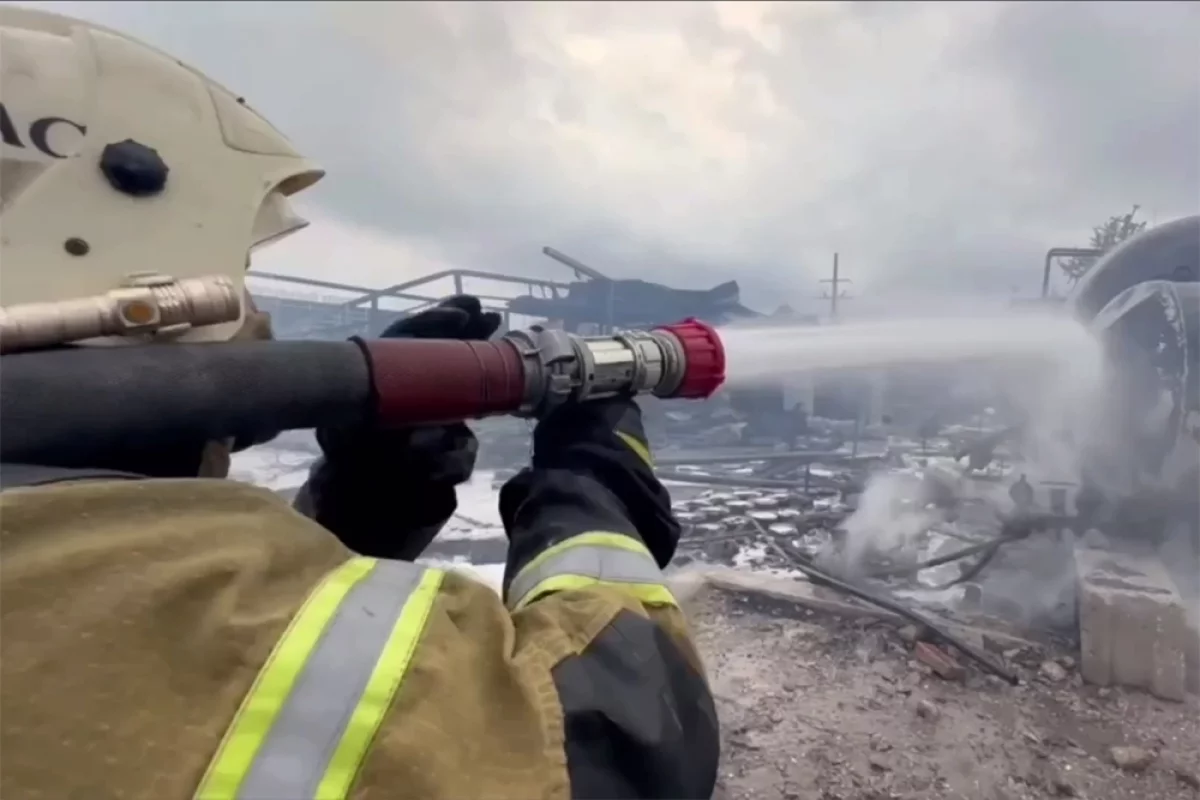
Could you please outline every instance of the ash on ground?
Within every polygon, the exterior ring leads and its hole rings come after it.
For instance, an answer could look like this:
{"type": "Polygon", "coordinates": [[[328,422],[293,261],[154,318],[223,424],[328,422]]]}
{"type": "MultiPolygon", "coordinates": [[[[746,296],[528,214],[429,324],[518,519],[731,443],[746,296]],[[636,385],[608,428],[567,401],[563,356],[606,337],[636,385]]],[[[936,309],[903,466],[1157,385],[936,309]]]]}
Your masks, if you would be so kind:
{"type": "Polygon", "coordinates": [[[719,800],[800,800],[1030,800],[1034,798],[1077,797],[1098,800],[1167,800],[1197,797],[1200,780],[1200,708],[1194,696],[1185,704],[1162,702],[1140,693],[1083,686],[1071,657],[1051,644],[1006,642],[1005,661],[1022,676],[1016,687],[966,671],[959,680],[946,680],[915,657],[912,631],[868,616],[850,619],[751,593],[730,592],[705,586],[686,603],[717,700],[723,736],[719,800]]]}

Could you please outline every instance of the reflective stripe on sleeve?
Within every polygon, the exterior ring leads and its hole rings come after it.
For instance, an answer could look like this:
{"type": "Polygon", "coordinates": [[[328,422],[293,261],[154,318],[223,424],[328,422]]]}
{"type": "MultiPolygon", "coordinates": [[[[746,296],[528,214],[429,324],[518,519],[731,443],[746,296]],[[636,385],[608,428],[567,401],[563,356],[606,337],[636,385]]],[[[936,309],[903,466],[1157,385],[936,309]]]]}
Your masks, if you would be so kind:
{"type": "Polygon", "coordinates": [[[601,532],[590,532],[573,537],[544,551],[521,570],[508,587],[506,598],[509,609],[518,610],[544,595],[552,592],[585,588],[596,585],[606,585],[632,595],[649,606],[678,606],[664,582],[663,575],[650,553],[641,543],[626,535],[601,532]]]}
{"type": "Polygon", "coordinates": [[[342,800],[346,797],[378,729],[399,688],[439,590],[444,573],[405,562],[353,558],[329,574],[310,595],[277,644],[235,716],[195,795],[197,800],[342,800]]]}
{"type": "Polygon", "coordinates": [[[632,435],[619,430],[615,432],[617,437],[622,441],[650,468],[654,469],[654,462],[648,447],[645,443],[632,435]]]}

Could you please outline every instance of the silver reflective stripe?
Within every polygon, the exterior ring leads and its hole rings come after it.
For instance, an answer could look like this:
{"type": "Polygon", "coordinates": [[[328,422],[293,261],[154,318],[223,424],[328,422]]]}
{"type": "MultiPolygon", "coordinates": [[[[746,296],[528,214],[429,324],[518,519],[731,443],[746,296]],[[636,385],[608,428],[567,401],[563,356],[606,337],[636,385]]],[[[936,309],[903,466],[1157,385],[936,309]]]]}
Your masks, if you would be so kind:
{"type": "Polygon", "coordinates": [[[590,545],[570,547],[523,571],[512,581],[508,593],[508,606],[517,607],[530,592],[545,580],[562,575],[582,576],[605,582],[662,585],[663,575],[651,557],[646,554],[620,548],[590,545]]]}
{"type": "Polygon", "coordinates": [[[299,800],[314,796],[404,607],[418,585],[425,570],[408,562],[379,561],[365,578],[359,581],[344,599],[308,659],[238,791],[238,800],[299,800]]]}

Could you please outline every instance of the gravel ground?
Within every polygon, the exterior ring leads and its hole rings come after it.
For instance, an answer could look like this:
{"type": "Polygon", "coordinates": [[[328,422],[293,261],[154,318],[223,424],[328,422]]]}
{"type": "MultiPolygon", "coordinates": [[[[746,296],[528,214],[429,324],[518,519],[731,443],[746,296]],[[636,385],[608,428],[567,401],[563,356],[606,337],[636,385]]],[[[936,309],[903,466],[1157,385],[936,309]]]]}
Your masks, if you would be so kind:
{"type": "Polygon", "coordinates": [[[723,766],[716,800],[1024,800],[1028,798],[1078,797],[1093,800],[1166,800],[1200,797],[1200,704],[1194,696],[1188,704],[1168,703],[1142,694],[1082,685],[1070,655],[1036,646],[1007,654],[1010,665],[1024,677],[1016,688],[968,669],[965,681],[942,680],[914,659],[899,630],[888,622],[843,619],[762,596],[705,588],[692,597],[688,606],[718,702],[723,731],[723,766]]]}

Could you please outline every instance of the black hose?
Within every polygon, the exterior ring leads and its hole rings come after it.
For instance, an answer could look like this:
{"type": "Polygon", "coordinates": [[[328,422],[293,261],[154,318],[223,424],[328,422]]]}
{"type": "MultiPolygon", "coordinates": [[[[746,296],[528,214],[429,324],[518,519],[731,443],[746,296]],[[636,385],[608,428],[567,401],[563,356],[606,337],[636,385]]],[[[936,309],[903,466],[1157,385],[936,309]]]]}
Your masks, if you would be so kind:
{"type": "Polygon", "coordinates": [[[1003,521],[1000,534],[987,541],[979,543],[911,565],[873,571],[869,577],[876,578],[896,577],[915,574],[926,569],[951,563],[983,552],[981,558],[959,577],[947,583],[931,588],[935,590],[945,589],[970,580],[981,572],[994,558],[1002,546],[1010,542],[1026,538],[1035,530],[1041,530],[1051,526],[1064,524],[1068,521],[1062,515],[1025,513],[1003,521]]]}
{"type": "Polygon", "coordinates": [[[161,347],[75,348],[7,355],[0,359],[0,462],[48,464],[63,467],[93,467],[111,463],[111,455],[153,451],[228,437],[256,438],[264,434],[363,420],[372,410],[371,380],[364,354],[354,342],[274,341],[161,347]]]}
{"type": "Polygon", "coordinates": [[[1019,678],[1002,665],[997,663],[964,640],[942,628],[931,619],[892,599],[846,582],[827,573],[812,564],[809,558],[788,541],[776,541],[776,545],[784,550],[797,569],[803,573],[815,584],[822,585],[853,596],[905,618],[926,628],[935,641],[940,641],[956,649],[985,669],[1013,685],[1019,685],[1019,678]]]}
{"type": "Polygon", "coordinates": [[[979,575],[992,561],[1005,543],[1013,540],[1004,537],[1000,537],[987,544],[989,545],[981,557],[965,571],[956,578],[940,586],[933,587],[935,591],[947,589],[959,584],[969,582],[979,575]]]}
{"type": "Polygon", "coordinates": [[[871,572],[869,577],[875,578],[896,577],[911,575],[926,569],[954,562],[972,555],[995,548],[1009,538],[1002,535],[987,541],[967,547],[911,565],[883,568],[871,572]]]}

